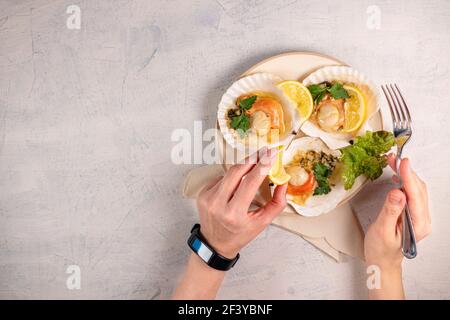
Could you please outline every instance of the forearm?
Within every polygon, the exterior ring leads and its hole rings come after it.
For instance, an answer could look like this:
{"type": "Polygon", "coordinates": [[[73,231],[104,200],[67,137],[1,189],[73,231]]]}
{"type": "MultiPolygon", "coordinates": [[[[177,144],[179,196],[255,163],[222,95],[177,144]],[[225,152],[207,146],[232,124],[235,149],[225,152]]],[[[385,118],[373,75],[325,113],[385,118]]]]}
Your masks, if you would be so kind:
{"type": "Polygon", "coordinates": [[[405,299],[402,277],[402,269],[401,264],[400,266],[390,267],[381,267],[380,270],[381,284],[380,288],[369,289],[369,299],[374,300],[401,300],[405,299]]]}
{"type": "Polygon", "coordinates": [[[172,299],[186,299],[190,300],[197,299],[214,299],[225,276],[225,272],[213,269],[205,263],[195,254],[191,254],[186,270],[181,280],[172,297],[172,299]]]}

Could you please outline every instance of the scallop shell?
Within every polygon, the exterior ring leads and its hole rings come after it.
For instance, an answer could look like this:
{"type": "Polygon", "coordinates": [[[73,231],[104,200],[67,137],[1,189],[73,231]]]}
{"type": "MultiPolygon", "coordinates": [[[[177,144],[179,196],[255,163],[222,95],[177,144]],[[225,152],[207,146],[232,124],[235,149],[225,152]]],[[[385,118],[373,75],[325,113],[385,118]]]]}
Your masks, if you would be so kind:
{"type": "MultiPolygon", "coordinates": [[[[356,134],[359,135],[370,129],[368,121],[379,109],[379,93],[376,87],[368,78],[358,71],[350,67],[344,66],[329,66],[320,69],[312,73],[303,80],[303,84],[307,86],[313,84],[318,84],[327,81],[340,81],[346,83],[352,83],[358,87],[366,98],[366,118],[363,124],[356,134]]],[[[330,133],[323,130],[311,121],[306,121],[301,128],[302,132],[309,136],[315,137],[319,137],[332,149],[337,149],[349,145],[349,141],[355,137],[351,134],[347,133],[330,133]]]]}
{"type": "Polygon", "coordinates": [[[293,138],[293,130],[298,127],[299,121],[299,117],[297,113],[295,104],[286,97],[281,90],[276,87],[276,84],[282,81],[283,79],[273,74],[267,73],[257,73],[243,77],[232,84],[224,94],[219,104],[217,117],[220,130],[227,143],[233,148],[243,151],[247,151],[251,149],[258,149],[264,146],[275,147],[279,145],[286,144],[293,138]],[[282,105],[284,113],[284,118],[286,129],[284,136],[280,137],[278,142],[270,144],[264,139],[258,139],[258,141],[254,141],[252,145],[245,145],[242,140],[238,139],[232,129],[229,128],[227,122],[227,113],[229,109],[235,107],[236,99],[241,96],[256,91],[261,91],[271,93],[276,95],[282,105]]]}
{"type": "MultiPolygon", "coordinates": [[[[357,188],[362,185],[365,180],[365,178],[361,176],[357,178],[354,186],[349,190],[345,190],[343,184],[339,183],[331,187],[331,191],[325,195],[317,195],[309,197],[304,205],[300,205],[294,202],[293,201],[293,196],[287,194],[287,202],[292,206],[295,211],[301,215],[311,217],[320,215],[329,212],[338,206],[342,200],[343,200],[353,192],[355,188],[357,188]]],[[[337,157],[340,156],[340,151],[330,149],[321,139],[312,137],[304,137],[295,139],[283,153],[283,166],[291,162],[299,151],[308,151],[313,150],[318,152],[322,151],[328,154],[331,154],[337,157]]]]}

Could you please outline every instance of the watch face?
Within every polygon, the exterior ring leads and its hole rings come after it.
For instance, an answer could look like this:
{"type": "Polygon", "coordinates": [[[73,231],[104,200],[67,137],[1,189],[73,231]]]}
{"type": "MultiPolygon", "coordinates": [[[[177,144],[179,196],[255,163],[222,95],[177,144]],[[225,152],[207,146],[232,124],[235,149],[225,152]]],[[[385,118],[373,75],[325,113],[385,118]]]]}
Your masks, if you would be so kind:
{"type": "Polygon", "coordinates": [[[203,261],[208,262],[211,257],[213,253],[207,246],[205,246],[197,237],[192,244],[193,249],[197,252],[198,256],[200,256],[203,261]]]}

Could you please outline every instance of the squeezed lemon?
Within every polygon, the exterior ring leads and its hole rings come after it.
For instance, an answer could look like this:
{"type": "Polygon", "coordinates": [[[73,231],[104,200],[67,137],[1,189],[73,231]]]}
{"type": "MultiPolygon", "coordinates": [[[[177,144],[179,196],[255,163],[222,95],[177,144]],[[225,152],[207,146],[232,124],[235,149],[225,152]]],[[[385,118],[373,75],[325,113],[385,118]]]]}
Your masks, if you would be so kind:
{"type": "Polygon", "coordinates": [[[278,152],[276,161],[272,167],[269,172],[269,179],[276,185],[281,185],[285,184],[290,180],[291,176],[287,174],[285,170],[282,162],[283,152],[283,146],[279,146],[279,152],[278,152]]]}

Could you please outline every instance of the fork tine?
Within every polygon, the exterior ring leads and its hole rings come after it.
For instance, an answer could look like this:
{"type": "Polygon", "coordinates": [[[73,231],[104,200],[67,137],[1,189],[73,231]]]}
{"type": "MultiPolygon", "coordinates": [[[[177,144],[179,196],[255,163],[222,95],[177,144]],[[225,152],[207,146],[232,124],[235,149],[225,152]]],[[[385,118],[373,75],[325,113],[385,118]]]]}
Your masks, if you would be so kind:
{"type": "Polygon", "coordinates": [[[394,125],[394,127],[396,127],[397,119],[394,112],[392,105],[391,100],[386,90],[387,88],[387,86],[382,85],[381,87],[383,91],[385,96],[388,103],[389,109],[391,113],[391,115],[394,125]]]}
{"type": "Polygon", "coordinates": [[[398,94],[399,95],[402,102],[402,105],[406,112],[407,116],[407,118],[410,124],[412,122],[410,113],[406,103],[397,85],[395,83],[394,85],[398,94]]]}
{"type": "Polygon", "coordinates": [[[386,85],[387,92],[388,92],[391,99],[393,105],[393,109],[396,116],[397,126],[401,126],[402,118],[399,112],[399,108],[395,99],[394,98],[395,95],[394,94],[391,90],[390,86],[388,85],[386,85]]]}
{"type": "Polygon", "coordinates": [[[405,124],[406,125],[408,125],[407,117],[405,113],[399,98],[395,91],[394,87],[391,83],[390,85],[390,89],[393,94],[395,98],[396,103],[395,104],[398,110],[398,113],[401,114],[401,118],[402,126],[405,124]]]}

